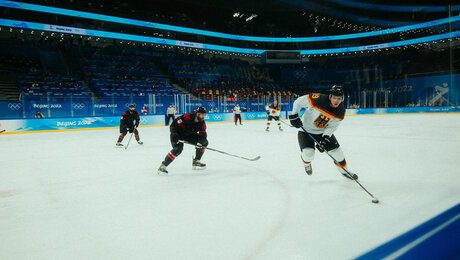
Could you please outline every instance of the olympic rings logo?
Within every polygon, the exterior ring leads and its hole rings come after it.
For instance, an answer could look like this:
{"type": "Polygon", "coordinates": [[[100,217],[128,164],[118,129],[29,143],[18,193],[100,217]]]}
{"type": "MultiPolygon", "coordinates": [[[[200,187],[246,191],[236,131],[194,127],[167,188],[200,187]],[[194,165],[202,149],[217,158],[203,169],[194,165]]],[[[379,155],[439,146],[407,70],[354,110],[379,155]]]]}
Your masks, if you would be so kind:
{"type": "Polygon", "coordinates": [[[125,107],[129,108],[129,105],[132,104],[135,106],[136,106],[136,103],[125,103],[125,107]]]}
{"type": "Polygon", "coordinates": [[[293,73],[296,78],[305,78],[308,74],[308,72],[306,71],[302,71],[296,70],[298,71],[294,71],[294,73],[293,73]]]}
{"type": "Polygon", "coordinates": [[[213,115],[213,119],[216,120],[221,120],[222,118],[222,116],[220,115],[213,115]]]}
{"type": "Polygon", "coordinates": [[[247,114],[247,117],[251,119],[255,118],[255,115],[253,114],[247,114]]]}
{"type": "Polygon", "coordinates": [[[81,103],[75,103],[74,105],[73,103],[73,108],[79,110],[83,109],[85,106],[85,104],[81,103]]]}
{"type": "Polygon", "coordinates": [[[17,103],[9,103],[8,106],[9,109],[12,110],[19,110],[22,106],[21,104],[17,103]]]}

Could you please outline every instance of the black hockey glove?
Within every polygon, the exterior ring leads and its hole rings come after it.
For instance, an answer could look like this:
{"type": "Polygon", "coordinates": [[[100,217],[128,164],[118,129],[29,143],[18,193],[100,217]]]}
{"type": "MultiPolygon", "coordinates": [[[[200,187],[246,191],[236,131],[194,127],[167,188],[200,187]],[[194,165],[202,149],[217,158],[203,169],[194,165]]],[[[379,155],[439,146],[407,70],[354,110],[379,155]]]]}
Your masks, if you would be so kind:
{"type": "Polygon", "coordinates": [[[133,133],[134,129],[134,125],[128,127],[129,133],[133,133]]]}
{"type": "Polygon", "coordinates": [[[329,136],[323,136],[321,140],[320,139],[319,144],[316,145],[316,149],[317,148],[319,152],[323,153],[330,144],[331,141],[329,136]]]}
{"type": "Polygon", "coordinates": [[[293,115],[289,115],[289,118],[291,125],[297,128],[299,128],[303,126],[303,125],[298,115],[299,114],[291,114],[293,115]]]}

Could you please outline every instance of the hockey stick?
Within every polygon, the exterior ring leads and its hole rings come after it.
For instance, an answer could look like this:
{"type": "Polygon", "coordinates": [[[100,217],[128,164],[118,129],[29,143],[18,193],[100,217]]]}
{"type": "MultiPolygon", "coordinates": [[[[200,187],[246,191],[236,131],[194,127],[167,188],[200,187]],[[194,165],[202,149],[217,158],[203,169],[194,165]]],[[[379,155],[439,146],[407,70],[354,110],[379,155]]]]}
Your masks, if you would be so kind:
{"type": "Polygon", "coordinates": [[[125,151],[128,147],[131,139],[134,134],[135,129],[136,131],[137,126],[135,126],[133,132],[132,132],[127,144],[125,147],[125,151]]]}
{"type": "MultiPolygon", "coordinates": [[[[227,155],[242,159],[250,161],[255,161],[261,158],[261,156],[258,156],[254,158],[247,158],[240,156],[231,154],[226,152],[211,148],[207,147],[204,147],[205,149],[221,153],[227,155]]],[[[180,142],[195,146],[195,144],[190,143],[180,140],[178,141],[180,142]]]]}
{"type": "Polygon", "coordinates": [[[295,127],[287,123],[282,120],[278,120],[281,122],[289,126],[290,127],[295,127]]]}
{"type": "Polygon", "coordinates": [[[324,150],[324,151],[335,163],[337,165],[343,169],[348,175],[352,180],[356,181],[361,188],[368,194],[372,197],[372,202],[375,203],[379,203],[379,200],[371,193],[365,188],[363,186],[359,181],[353,178],[352,174],[339,163],[320,143],[309,133],[305,130],[303,126],[300,126],[303,131],[320,147],[324,150]]]}

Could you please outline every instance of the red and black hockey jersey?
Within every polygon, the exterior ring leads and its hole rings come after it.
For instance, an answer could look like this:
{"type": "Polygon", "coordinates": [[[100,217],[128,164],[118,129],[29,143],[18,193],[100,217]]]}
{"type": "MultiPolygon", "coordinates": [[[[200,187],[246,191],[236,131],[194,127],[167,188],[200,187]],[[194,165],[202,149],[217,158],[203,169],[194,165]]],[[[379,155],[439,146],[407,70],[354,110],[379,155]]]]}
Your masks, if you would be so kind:
{"type": "Polygon", "coordinates": [[[206,124],[203,120],[203,122],[195,122],[196,114],[197,113],[188,113],[176,118],[173,122],[170,127],[170,130],[172,134],[178,134],[182,136],[188,136],[196,134],[201,136],[204,138],[208,137],[207,136],[206,129],[206,124]]]}
{"type": "Polygon", "coordinates": [[[139,113],[135,110],[130,113],[132,111],[128,110],[124,112],[123,113],[121,117],[120,122],[120,123],[122,126],[124,125],[128,127],[132,127],[134,125],[134,121],[136,121],[136,125],[138,126],[140,122],[140,120],[139,113]]]}

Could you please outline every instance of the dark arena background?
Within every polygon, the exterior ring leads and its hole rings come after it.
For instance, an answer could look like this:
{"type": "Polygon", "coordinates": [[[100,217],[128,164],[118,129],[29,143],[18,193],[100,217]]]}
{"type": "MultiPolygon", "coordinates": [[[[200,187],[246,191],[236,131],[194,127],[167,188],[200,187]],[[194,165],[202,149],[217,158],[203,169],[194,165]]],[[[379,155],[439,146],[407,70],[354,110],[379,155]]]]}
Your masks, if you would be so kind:
{"type": "Polygon", "coordinates": [[[367,0],[216,0],[98,1],[68,0],[0,1],[0,259],[460,259],[460,1],[367,0]]]}

